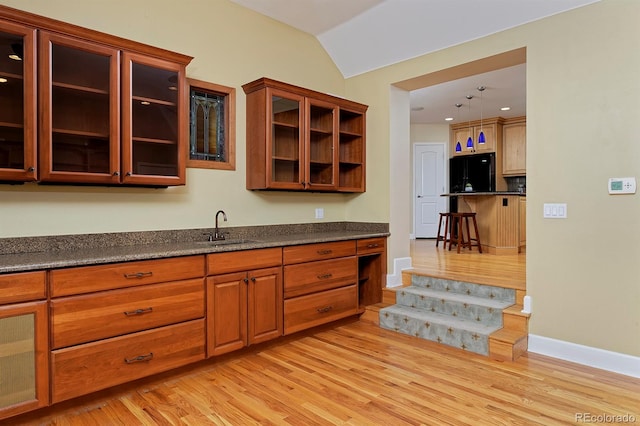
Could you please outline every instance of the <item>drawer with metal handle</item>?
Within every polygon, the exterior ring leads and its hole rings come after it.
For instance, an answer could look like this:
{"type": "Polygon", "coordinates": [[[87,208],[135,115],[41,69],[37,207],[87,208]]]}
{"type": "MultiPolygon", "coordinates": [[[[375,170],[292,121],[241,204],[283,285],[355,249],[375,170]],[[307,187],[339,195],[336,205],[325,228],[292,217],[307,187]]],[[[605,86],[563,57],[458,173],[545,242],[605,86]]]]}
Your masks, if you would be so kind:
{"type": "Polygon", "coordinates": [[[205,352],[205,319],[197,320],[163,327],[90,343],[52,351],[51,355],[52,401],[54,403],[120,384],[185,365],[203,359],[205,352]]]}
{"type": "Polygon", "coordinates": [[[358,295],[357,286],[356,284],[312,294],[289,299],[284,301],[284,334],[289,334],[312,327],[356,314],[358,307],[358,295]]]}
{"type": "Polygon", "coordinates": [[[349,257],[284,266],[284,299],[340,287],[346,285],[356,283],[358,271],[357,264],[357,259],[354,255],[349,257]]]}
{"type": "Polygon", "coordinates": [[[175,323],[204,317],[205,296],[204,291],[204,278],[118,290],[112,290],[83,295],[51,299],[51,317],[52,339],[51,344],[53,349],[65,347],[175,323]]]}

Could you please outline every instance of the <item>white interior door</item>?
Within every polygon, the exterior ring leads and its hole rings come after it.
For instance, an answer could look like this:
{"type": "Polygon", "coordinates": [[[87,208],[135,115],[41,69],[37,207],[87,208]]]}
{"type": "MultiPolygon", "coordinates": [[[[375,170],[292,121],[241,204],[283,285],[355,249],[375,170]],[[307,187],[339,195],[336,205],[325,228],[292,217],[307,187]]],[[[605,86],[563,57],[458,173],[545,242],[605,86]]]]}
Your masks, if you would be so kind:
{"type": "Polygon", "coordinates": [[[441,196],[445,191],[445,178],[446,174],[445,159],[445,143],[420,143],[414,145],[414,219],[415,223],[414,230],[416,238],[436,238],[440,212],[446,211],[447,206],[446,197],[441,196]]]}

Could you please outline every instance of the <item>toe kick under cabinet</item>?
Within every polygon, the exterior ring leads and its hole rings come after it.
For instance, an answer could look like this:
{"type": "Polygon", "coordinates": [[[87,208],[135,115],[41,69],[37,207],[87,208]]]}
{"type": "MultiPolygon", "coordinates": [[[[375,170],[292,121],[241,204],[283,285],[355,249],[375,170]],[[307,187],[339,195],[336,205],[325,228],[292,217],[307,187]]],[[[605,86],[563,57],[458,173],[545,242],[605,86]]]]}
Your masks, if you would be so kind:
{"type": "Polygon", "coordinates": [[[358,261],[356,255],[356,241],[346,241],[314,244],[286,247],[283,250],[284,276],[284,334],[289,334],[312,327],[350,316],[358,313],[358,261]]]}
{"type": "Polygon", "coordinates": [[[53,270],[50,274],[51,376],[52,403],[54,403],[181,366],[205,358],[205,312],[204,255],[172,258],[53,270]]]}

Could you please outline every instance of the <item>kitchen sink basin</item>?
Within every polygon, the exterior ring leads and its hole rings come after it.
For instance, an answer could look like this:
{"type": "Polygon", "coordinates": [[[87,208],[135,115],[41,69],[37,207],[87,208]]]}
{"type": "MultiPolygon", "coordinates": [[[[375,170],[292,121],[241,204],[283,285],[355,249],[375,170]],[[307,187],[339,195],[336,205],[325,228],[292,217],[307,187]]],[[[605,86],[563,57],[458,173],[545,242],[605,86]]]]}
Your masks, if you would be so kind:
{"type": "Polygon", "coordinates": [[[226,240],[204,241],[200,241],[195,243],[200,245],[215,246],[221,246],[228,245],[243,244],[256,242],[254,240],[244,239],[224,239],[226,240]]]}

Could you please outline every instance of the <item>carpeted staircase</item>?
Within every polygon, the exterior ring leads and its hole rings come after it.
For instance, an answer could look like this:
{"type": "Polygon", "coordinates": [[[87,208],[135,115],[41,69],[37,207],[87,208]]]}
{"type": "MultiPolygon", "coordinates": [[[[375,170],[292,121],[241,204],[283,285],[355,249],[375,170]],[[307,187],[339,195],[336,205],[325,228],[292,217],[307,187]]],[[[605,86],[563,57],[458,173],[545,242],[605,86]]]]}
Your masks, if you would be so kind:
{"type": "Polygon", "coordinates": [[[380,309],[379,314],[379,322],[381,327],[484,355],[489,355],[489,336],[503,327],[503,309],[515,304],[516,292],[512,289],[462,282],[412,274],[410,286],[399,289],[396,293],[396,304],[380,309]]]}

